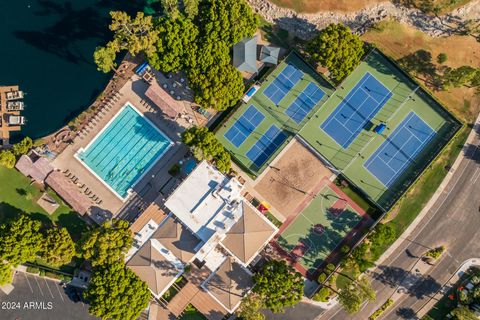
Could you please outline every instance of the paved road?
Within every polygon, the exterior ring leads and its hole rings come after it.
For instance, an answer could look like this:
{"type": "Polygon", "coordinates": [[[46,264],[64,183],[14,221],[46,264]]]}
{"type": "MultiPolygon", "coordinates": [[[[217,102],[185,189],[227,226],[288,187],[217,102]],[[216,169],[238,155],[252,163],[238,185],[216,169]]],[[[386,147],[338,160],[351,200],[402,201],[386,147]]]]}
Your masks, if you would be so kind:
{"type": "Polygon", "coordinates": [[[91,317],[88,313],[88,306],[79,301],[75,303],[68,297],[63,288],[58,282],[39,277],[21,272],[17,272],[13,282],[15,288],[9,295],[5,295],[0,289],[0,319],[7,320],[93,320],[98,318],[91,317]]]}
{"type": "Polygon", "coordinates": [[[480,234],[477,229],[480,224],[480,160],[479,139],[478,134],[471,145],[464,151],[466,156],[453,174],[452,178],[437,202],[433,206],[422,221],[403,244],[397,248],[387,260],[373,272],[373,285],[377,293],[377,300],[367,305],[357,314],[353,316],[349,316],[337,307],[323,314],[319,319],[368,319],[369,315],[391,296],[405,277],[414,277],[412,268],[419,258],[426,250],[442,245],[447,246],[447,253],[425,274],[421,276],[416,276],[415,283],[388,311],[381,319],[415,319],[415,315],[428,300],[441,288],[464,261],[473,257],[477,257],[480,250],[480,234]]]}

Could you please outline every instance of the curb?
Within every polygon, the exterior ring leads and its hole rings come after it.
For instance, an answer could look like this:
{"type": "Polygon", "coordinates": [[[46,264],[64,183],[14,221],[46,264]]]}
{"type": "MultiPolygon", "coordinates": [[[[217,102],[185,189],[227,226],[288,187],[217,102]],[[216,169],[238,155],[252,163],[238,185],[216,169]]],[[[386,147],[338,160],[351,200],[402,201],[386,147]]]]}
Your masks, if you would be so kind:
{"type": "MultiPolygon", "coordinates": [[[[398,248],[413,231],[425,217],[430,210],[440,197],[451,180],[453,176],[453,174],[465,158],[464,152],[461,152],[457,158],[444,179],[437,190],[422,210],[417,216],[414,220],[407,228],[398,238],[379,258],[375,263],[376,266],[382,264],[385,260],[389,258],[394,251],[398,248]]],[[[477,134],[475,129],[480,128],[480,115],[479,115],[463,147],[465,147],[474,140],[477,134]]]]}

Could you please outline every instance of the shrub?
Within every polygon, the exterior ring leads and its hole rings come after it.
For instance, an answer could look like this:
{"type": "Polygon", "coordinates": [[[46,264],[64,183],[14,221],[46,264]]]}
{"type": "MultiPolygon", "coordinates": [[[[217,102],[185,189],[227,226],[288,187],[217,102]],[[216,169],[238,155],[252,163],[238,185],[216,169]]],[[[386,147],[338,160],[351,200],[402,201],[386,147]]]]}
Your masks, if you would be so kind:
{"type": "Polygon", "coordinates": [[[312,298],[314,301],[327,302],[328,302],[331,295],[331,291],[330,289],[326,287],[322,287],[312,298]]]}
{"type": "Polygon", "coordinates": [[[327,274],[323,272],[319,274],[318,279],[317,279],[319,283],[323,283],[326,279],[327,278],[327,274]]]}
{"type": "Polygon", "coordinates": [[[343,245],[341,248],[341,252],[344,254],[346,254],[350,251],[350,247],[347,245],[343,245]]]}
{"type": "Polygon", "coordinates": [[[28,266],[26,270],[27,272],[35,274],[39,274],[40,271],[39,268],[31,266],[28,266]]]}
{"type": "Polygon", "coordinates": [[[44,276],[46,275],[45,270],[41,269],[40,268],[39,275],[43,277],[44,276]]]}
{"type": "Polygon", "coordinates": [[[330,263],[326,265],[325,270],[329,272],[330,273],[334,271],[335,269],[335,265],[331,263],[330,263]]]}
{"type": "Polygon", "coordinates": [[[425,256],[430,257],[434,259],[438,259],[443,253],[445,251],[445,247],[443,246],[441,246],[430,250],[425,253],[425,256]]]}
{"type": "Polygon", "coordinates": [[[25,154],[33,147],[33,142],[31,138],[27,137],[26,136],[23,140],[13,146],[13,153],[17,156],[25,154]]]}
{"type": "Polygon", "coordinates": [[[393,300],[392,299],[388,299],[385,303],[372,314],[369,318],[369,320],[374,320],[378,318],[379,316],[385,312],[385,310],[393,304],[393,300]]]}
{"type": "Polygon", "coordinates": [[[46,271],[44,275],[46,277],[52,278],[55,279],[62,280],[64,279],[63,275],[52,272],[46,271]]]}
{"type": "Polygon", "coordinates": [[[10,169],[14,168],[16,161],[15,155],[10,151],[9,150],[5,150],[0,152],[0,165],[10,169]]]}
{"type": "Polygon", "coordinates": [[[446,53],[440,53],[437,57],[437,62],[440,64],[442,64],[446,62],[448,58],[446,53]]]}

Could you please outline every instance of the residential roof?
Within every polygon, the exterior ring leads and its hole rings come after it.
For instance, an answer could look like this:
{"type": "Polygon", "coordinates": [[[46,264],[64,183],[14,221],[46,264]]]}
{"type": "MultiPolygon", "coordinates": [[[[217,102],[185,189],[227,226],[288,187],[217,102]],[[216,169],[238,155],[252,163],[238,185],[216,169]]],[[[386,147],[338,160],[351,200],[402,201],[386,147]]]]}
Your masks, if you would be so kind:
{"type": "Polygon", "coordinates": [[[140,232],[144,226],[152,220],[158,225],[168,216],[155,202],[151,204],[147,208],[130,227],[130,229],[134,234],[140,232]]]}
{"type": "Polygon", "coordinates": [[[238,306],[245,295],[250,291],[253,286],[253,282],[252,275],[232,258],[228,257],[218,269],[206,282],[204,286],[212,296],[226,308],[229,312],[233,312],[238,306]]]}
{"type": "Polygon", "coordinates": [[[72,183],[59,171],[52,171],[45,180],[45,183],[48,185],[65,201],[77,212],[83,215],[87,213],[93,203],[90,200],[87,196],[80,192],[79,188],[72,183]]]}
{"type": "Polygon", "coordinates": [[[241,191],[243,187],[236,179],[228,179],[215,168],[207,163],[206,161],[202,161],[182,183],[166,201],[165,206],[185,225],[198,237],[206,242],[215,234],[227,232],[238,217],[237,206],[241,198],[241,191]]]}
{"type": "Polygon", "coordinates": [[[233,50],[233,65],[240,71],[254,73],[258,71],[257,60],[257,36],[250,38],[245,38],[238,43],[234,45],[233,50]]]}
{"type": "Polygon", "coordinates": [[[195,250],[201,240],[196,237],[180,223],[176,222],[173,218],[169,218],[159,227],[152,236],[152,239],[157,239],[165,248],[169,250],[180,260],[184,263],[188,263],[192,259],[196,252],[195,250]]]}
{"type": "Polygon", "coordinates": [[[226,234],[226,236],[222,243],[226,248],[245,264],[248,264],[276,233],[278,229],[274,226],[253,207],[245,201],[242,201],[243,216],[239,220],[226,234]]]}
{"type": "Polygon", "coordinates": [[[147,241],[135,254],[127,263],[127,266],[139,276],[139,278],[146,282],[151,291],[159,297],[175,280],[180,275],[180,271],[160,252],[153,241],[147,241]]]}
{"type": "Polygon", "coordinates": [[[264,63],[268,63],[276,65],[278,62],[278,60],[280,52],[280,48],[276,47],[266,46],[262,46],[260,54],[260,61],[264,63]]]}
{"type": "Polygon", "coordinates": [[[38,182],[44,182],[49,173],[53,171],[53,167],[51,166],[49,161],[45,158],[41,157],[34,161],[27,155],[22,155],[14,167],[27,177],[30,177],[38,182]]]}
{"type": "Polygon", "coordinates": [[[164,114],[171,118],[175,118],[184,111],[184,108],[162,88],[160,86],[155,80],[150,85],[148,89],[146,90],[145,95],[156,105],[161,109],[164,114]]]}

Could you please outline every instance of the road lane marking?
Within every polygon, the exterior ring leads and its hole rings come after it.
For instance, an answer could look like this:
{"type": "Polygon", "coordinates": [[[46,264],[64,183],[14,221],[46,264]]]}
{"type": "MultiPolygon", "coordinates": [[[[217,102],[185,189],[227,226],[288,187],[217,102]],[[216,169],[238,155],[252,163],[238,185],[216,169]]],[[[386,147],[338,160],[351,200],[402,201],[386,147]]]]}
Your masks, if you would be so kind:
{"type": "Polygon", "coordinates": [[[61,298],[63,302],[65,301],[61,292],[59,288],[60,285],[58,283],[55,287],[57,288],[57,292],[58,291],[61,298]]]}
{"type": "Polygon", "coordinates": [[[476,171],[475,171],[474,175],[472,175],[473,184],[475,184],[480,175],[480,167],[477,167],[476,171]]]}
{"type": "Polygon", "coordinates": [[[40,291],[42,295],[43,296],[44,296],[43,291],[40,286],[36,276],[34,276],[34,278],[40,291]]]}
{"type": "MultiPolygon", "coordinates": [[[[392,260],[392,262],[393,262],[398,259],[400,255],[404,253],[404,250],[409,248],[412,244],[412,241],[417,238],[428,225],[430,222],[436,215],[445,202],[457,185],[470,163],[473,163],[470,160],[465,158],[467,163],[466,164],[462,169],[461,173],[458,177],[456,181],[454,181],[453,185],[449,190],[446,196],[444,196],[440,203],[440,205],[434,209],[432,216],[424,223],[422,225],[415,237],[412,239],[407,238],[403,238],[403,239],[408,241],[408,242],[407,246],[396,255],[392,260]]],[[[470,157],[474,158],[478,148],[476,145],[473,153],[470,157]]],[[[415,228],[412,232],[412,234],[415,230],[415,228]]]]}
{"type": "Polygon", "coordinates": [[[46,279],[44,277],[44,280],[49,291],[52,297],[53,298],[54,298],[53,294],[49,287],[46,279]]]}
{"type": "Polygon", "coordinates": [[[34,293],[33,289],[28,279],[27,274],[22,272],[24,275],[27,281],[29,287],[32,293],[34,293]]]}

